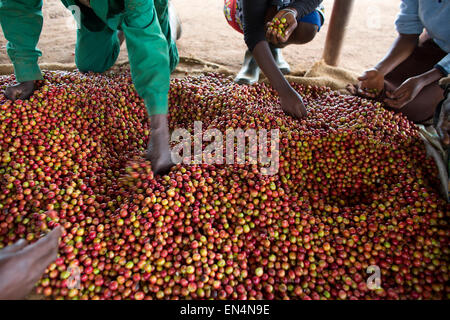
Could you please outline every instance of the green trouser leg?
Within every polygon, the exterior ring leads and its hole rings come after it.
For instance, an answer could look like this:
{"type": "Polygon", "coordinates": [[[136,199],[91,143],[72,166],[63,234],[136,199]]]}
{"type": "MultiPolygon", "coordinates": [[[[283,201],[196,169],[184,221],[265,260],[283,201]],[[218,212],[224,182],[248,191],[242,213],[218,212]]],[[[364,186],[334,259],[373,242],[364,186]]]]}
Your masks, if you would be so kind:
{"type": "Polygon", "coordinates": [[[90,72],[103,73],[114,65],[120,52],[120,44],[117,35],[117,31],[111,29],[93,13],[91,9],[84,9],[82,12],[80,27],[77,31],[77,38],[75,50],[75,62],[79,70],[83,72],[90,72]]]}
{"type": "Polygon", "coordinates": [[[37,62],[39,57],[41,56],[41,52],[36,48],[43,24],[42,7],[42,0],[0,0],[0,23],[5,37],[8,41],[6,48],[9,56],[14,66],[15,75],[18,82],[22,82],[43,79],[40,69],[37,62]]]}
{"type": "Polygon", "coordinates": [[[129,56],[131,75],[137,92],[145,102],[148,112],[150,116],[157,114],[167,114],[168,104],[168,95],[170,80],[170,57],[167,39],[163,33],[159,24],[158,15],[154,4],[154,0],[125,0],[125,12],[126,14],[121,26],[125,36],[129,56]]]}
{"type": "Polygon", "coordinates": [[[172,73],[178,64],[179,60],[179,56],[177,47],[174,39],[172,39],[168,13],[168,0],[154,0],[155,9],[156,9],[160,26],[162,32],[166,38],[168,43],[170,59],[170,70],[172,73]]]}

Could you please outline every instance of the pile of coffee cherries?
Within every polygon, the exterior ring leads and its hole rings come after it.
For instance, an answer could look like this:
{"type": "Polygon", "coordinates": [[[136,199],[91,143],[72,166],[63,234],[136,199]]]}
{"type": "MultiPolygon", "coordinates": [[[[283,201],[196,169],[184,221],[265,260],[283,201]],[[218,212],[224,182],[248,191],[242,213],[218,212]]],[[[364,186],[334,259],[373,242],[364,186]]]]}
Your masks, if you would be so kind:
{"type": "Polygon", "coordinates": [[[270,31],[275,30],[278,35],[284,37],[286,36],[285,32],[287,28],[287,22],[286,18],[281,18],[281,19],[274,17],[268,24],[268,31],[270,31]]]}
{"type": "MultiPolygon", "coordinates": [[[[268,148],[269,155],[278,161],[277,170],[271,174],[264,173],[264,164],[250,161],[251,143],[246,143],[244,161],[231,163],[179,163],[165,176],[154,176],[150,163],[142,158],[150,132],[145,106],[135,91],[129,74],[101,75],[58,72],[48,72],[30,100],[10,102],[0,94],[0,247],[9,245],[21,238],[34,241],[58,224],[64,227],[58,258],[46,270],[36,288],[36,294],[52,299],[449,299],[449,205],[440,197],[436,165],[429,158],[414,126],[403,116],[384,109],[380,103],[336,93],[325,87],[292,85],[303,98],[309,114],[300,121],[284,114],[275,91],[264,84],[240,87],[221,75],[213,74],[171,80],[169,118],[171,131],[182,128],[194,135],[196,122],[201,121],[203,131],[214,129],[225,137],[227,130],[279,130],[278,148],[268,148]]],[[[0,78],[1,90],[14,80],[13,76],[0,78]]]]}

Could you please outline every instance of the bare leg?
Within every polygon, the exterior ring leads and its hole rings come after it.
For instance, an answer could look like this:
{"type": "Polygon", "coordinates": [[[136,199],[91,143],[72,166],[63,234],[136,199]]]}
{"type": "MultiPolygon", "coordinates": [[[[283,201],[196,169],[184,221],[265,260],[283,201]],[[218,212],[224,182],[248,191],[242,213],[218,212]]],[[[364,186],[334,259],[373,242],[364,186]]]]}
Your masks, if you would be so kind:
{"type": "Polygon", "coordinates": [[[297,28],[296,28],[288,41],[288,44],[304,44],[308,43],[314,39],[318,31],[318,26],[310,23],[300,22],[298,22],[298,24],[297,28]]]}

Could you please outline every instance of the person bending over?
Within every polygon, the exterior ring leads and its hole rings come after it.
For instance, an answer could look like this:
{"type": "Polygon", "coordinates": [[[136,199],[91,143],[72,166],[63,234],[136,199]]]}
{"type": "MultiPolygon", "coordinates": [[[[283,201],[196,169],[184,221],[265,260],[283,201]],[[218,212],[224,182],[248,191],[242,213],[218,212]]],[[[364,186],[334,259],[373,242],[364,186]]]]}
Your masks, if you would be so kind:
{"type": "Polygon", "coordinates": [[[235,82],[242,84],[252,84],[258,81],[261,69],[279,94],[282,108],[287,114],[299,118],[306,115],[306,110],[300,96],[290,85],[283,75],[290,72],[289,66],[281,54],[281,48],[291,44],[303,44],[311,42],[323,24],[324,20],[321,4],[322,0],[225,0],[224,10],[227,21],[235,30],[244,34],[244,38],[248,47],[242,68],[235,78],[235,82]],[[282,22],[285,28],[284,33],[280,34],[277,28],[271,28],[271,23],[276,20],[282,22]]]}
{"type": "Polygon", "coordinates": [[[395,23],[399,35],[386,56],[373,68],[364,72],[357,87],[348,87],[352,93],[383,100],[387,106],[404,114],[412,121],[419,123],[429,120],[433,115],[438,104],[444,97],[444,91],[438,84],[439,80],[448,75],[450,68],[450,0],[401,0],[400,11],[395,23]]]}
{"type": "MultiPolygon", "coordinates": [[[[62,0],[63,4],[70,9],[78,6],[80,13],[80,25],[78,30],[75,51],[75,63],[81,72],[94,72],[101,73],[107,70],[115,63],[120,51],[119,31],[126,41],[130,63],[131,74],[136,90],[145,103],[150,119],[151,135],[146,156],[152,163],[153,170],[157,175],[167,172],[172,165],[169,146],[169,135],[167,119],[170,74],[178,64],[178,52],[170,30],[168,14],[168,0],[110,0],[106,1],[74,0],[62,0]]],[[[14,71],[18,84],[10,86],[5,90],[5,96],[12,100],[28,98],[36,88],[36,81],[44,79],[37,62],[41,52],[36,48],[43,24],[42,7],[42,0],[1,0],[0,5],[0,21],[5,37],[8,41],[7,52],[14,66],[14,71]]]]}

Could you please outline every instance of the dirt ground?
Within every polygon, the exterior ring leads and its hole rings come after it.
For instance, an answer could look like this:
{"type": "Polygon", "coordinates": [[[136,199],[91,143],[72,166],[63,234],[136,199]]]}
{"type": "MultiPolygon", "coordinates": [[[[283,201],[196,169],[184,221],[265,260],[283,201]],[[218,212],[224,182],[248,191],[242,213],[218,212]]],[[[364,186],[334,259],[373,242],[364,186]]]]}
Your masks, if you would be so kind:
{"type": "MultiPolygon", "coordinates": [[[[242,61],[244,52],[246,47],[242,35],[238,33],[227,24],[223,14],[223,0],[172,0],[182,22],[183,34],[178,44],[181,57],[200,59],[222,66],[234,73],[238,70],[242,61]]],[[[383,57],[396,35],[394,24],[395,17],[398,11],[400,0],[356,0],[350,24],[347,31],[343,52],[341,57],[340,66],[358,73],[371,66],[383,57]]],[[[76,36],[75,27],[75,22],[70,13],[58,0],[45,0],[44,5],[44,26],[38,47],[44,52],[39,63],[57,63],[74,64],[74,48],[76,36]]],[[[333,4],[332,0],[324,0],[326,19],[325,25],[315,39],[310,43],[305,45],[288,47],[283,51],[294,72],[298,72],[306,70],[321,57],[333,4]]],[[[6,40],[1,33],[0,38],[0,64],[8,64],[9,60],[6,53],[6,40]]],[[[124,44],[118,62],[123,62],[127,60],[127,52],[124,44]]],[[[188,66],[187,70],[196,66],[188,66]]]]}

